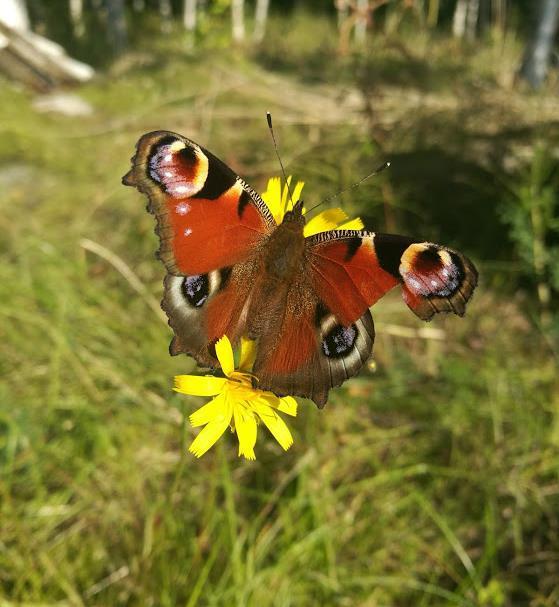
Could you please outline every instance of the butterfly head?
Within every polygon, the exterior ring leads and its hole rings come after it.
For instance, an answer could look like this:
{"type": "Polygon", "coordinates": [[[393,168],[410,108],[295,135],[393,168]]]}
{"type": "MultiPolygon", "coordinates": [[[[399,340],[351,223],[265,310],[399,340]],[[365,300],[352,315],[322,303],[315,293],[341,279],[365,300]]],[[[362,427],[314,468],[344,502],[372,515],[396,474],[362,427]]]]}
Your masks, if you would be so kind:
{"type": "Polygon", "coordinates": [[[295,203],[292,210],[288,211],[284,214],[283,221],[282,223],[291,223],[303,226],[307,223],[303,212],[303,208],[304,204],[303,200],[300,200],[295,203]]]}

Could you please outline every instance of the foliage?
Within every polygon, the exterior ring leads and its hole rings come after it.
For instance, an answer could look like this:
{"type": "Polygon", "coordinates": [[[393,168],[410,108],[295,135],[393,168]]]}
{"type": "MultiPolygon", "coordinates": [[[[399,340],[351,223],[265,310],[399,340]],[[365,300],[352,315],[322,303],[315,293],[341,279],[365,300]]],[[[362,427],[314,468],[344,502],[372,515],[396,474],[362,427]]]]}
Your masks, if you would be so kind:
{"type": "Polygon", "coordinates": [[[535,144],[532,162],[524,177],[514,188],[514,198],[503,205],[502,212],[504,220],[510,227],[511,238],[515,244],[519,257],[522,262],[525,274],[551,286],[555,291],[559,292],[559,169],[557,157],[546,143],[535,144]]]}

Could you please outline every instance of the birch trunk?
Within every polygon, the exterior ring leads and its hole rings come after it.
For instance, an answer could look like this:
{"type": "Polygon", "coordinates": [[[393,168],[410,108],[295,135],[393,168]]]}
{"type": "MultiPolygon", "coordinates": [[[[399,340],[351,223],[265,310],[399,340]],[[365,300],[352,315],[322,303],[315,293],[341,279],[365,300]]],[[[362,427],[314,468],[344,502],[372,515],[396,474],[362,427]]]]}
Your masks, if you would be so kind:
{"type": "Polygon", "coordinates": [[[467,9],[466,28],[466,37],[470,40],[474,40],[476,37],[478,20],[479,16],[480,0],[469,0],[467,9]]]}
{"type": "Polygon", "coordinates": [[[336,0],[335,5],[337,9],[337,23],[339,31],[342,28],[345,21],[348,17],[349,8],[347,0],[336,0]]]}
{"type": "Polygon", "coordinates": [[[162,33],[168,33],[171,31],[172,27],[171,19],[172,15],[172,8],[170,0],[159,0],[159,9],[161,20],[160,25],[162,33]]]}
{"type": "Polygon", "coordinates": [[[83,16],[83,0],[70,0],[69,8],[75,36],[79,37],[83,36],[85,32],[85,28],[83,16]]]}
{"type": "Polygon", "coordinates": [[[357,0],[356,5],[356,11],[354,33],[354,37],[355,41],[358,46],[364,46],[366,37],[367,21],[369,5],[368,0],[357,0]]]}
{"type": "Polygon", "coordinates": [[[114,50],[118,53],[124,50],[127,45],[127,29],[124,11],[124,0],[107,0],[107,15],[108,35],[114,50]]]}
{"type": "Polygon", "coordinates": [[[458,38],[463,38],[465,34],[466,28],[466,24],[468,4],[468,0],[458,0],[454,13],[453,18],[453,25],[452,27],[453,35],[458,38]]]}
{"type": "Polygon", "coordinates": [[[437,27],[439,15],[440,5],[440,0],[429,0],[428,10],[427,17],[427,26],[433,29],[437,27]]]}
{"type": "Polygon", "coordinates": [[[184,6],[183,21],[185,29],[189,32],[193,32],[196,27],[196,18],[197,0],[184,0],[184,6]]]}
{"type": "Polygon", "coordinates": [[[535,90],[541,86],[546,76],[559,14],[559,0],[539,0],[538,12],[537,22],[531,40],[527,45],[519,75],[526,80],[535,90]]]}
{"type": "Polygon", "coordinates": [[[244,0],[232,0],[231,4],[232,18],[232,34],[234,42],[242,42],[245,38],[244,15],[244,0]]]}
{"type": "Polygon", "coordinates": [[[257,3],[255,11],[255,24],[254,29],[253,38],[255,42],[259,43],[263,40],[265,35],[266,27],[269,5],[269,0],[257,0],[257,3]]]}

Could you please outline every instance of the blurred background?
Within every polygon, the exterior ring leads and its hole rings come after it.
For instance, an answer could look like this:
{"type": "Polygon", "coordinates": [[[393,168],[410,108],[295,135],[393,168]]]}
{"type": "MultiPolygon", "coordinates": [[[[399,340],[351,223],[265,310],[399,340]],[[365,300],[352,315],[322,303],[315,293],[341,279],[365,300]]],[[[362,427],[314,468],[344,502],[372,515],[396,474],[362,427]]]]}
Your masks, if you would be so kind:
{"type": "Polygon", "coordinates": [[[162,605],[308,606],[556,606],[559,602],[559,169],[559,79],[556,29],[559,0],[1,0],[0,21],[0,606],[162,605]],[[195,370],[190,358],[168,356],[169,330],[159,306],[164,270],[153,254],[158,245],[143,197],[120,184],[140,134],[153,129],[175,130],[208,147],[260,191],[279,170],[264,115],[271,110],[286,171],[304,182],[308,205],[357,181],[387,158],[393,166],[337,200],[349,214],[362,216],[370,229],[407,234],[453,246],[475,260],[481,280],[465,318],[441,318],[424,325],[407,310],[397,289],[374,307],[377,335],[373,365],[332,393],[324,411],[301,399],[299,417],[289,420],[296,442],[286,454],[260,429],[256,463],[237,459],[235,437],[227,435],[199,461],[185,451],[194,434],[187,416],[204,401],[172,393],[172,376],[195,370]]]}

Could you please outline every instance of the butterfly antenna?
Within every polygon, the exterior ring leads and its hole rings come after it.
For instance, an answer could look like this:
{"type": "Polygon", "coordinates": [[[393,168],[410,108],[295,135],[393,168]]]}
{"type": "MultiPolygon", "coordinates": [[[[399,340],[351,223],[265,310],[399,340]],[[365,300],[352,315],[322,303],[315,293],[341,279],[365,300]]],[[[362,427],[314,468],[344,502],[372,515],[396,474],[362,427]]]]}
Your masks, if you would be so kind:
{"type": "Polygon", "coordinates": [[[383,171],[391,165],[390,161],[386,161],[369,174],[357,182],[346,188],[334,194],[329,196],[324,199],[319,203],[306,212],[309,213],[326,202],[336,198],[345,193],[359,186],[365,181],[371,177],[378,174],[383,171]]]}
{"type": "Polygon", "coordinates": [[[287,178],[285,170],[283,165],[281,159],[278,148],[274,133],[272,122],[272,117],[270,112],[266,112],[268,126],[271,134],[275,150],[288,191],[290,200],[293,205],[294,203],[293,198],[289,182],[287,178]]]}

